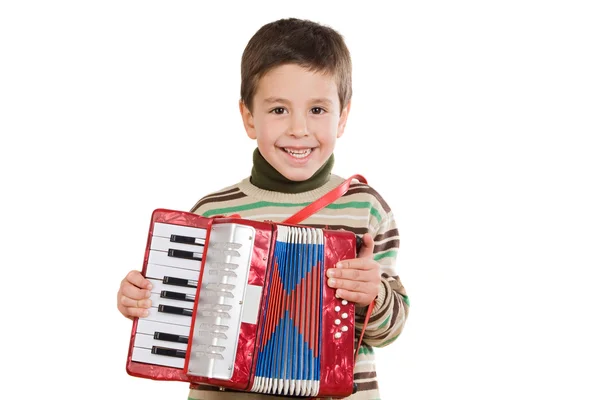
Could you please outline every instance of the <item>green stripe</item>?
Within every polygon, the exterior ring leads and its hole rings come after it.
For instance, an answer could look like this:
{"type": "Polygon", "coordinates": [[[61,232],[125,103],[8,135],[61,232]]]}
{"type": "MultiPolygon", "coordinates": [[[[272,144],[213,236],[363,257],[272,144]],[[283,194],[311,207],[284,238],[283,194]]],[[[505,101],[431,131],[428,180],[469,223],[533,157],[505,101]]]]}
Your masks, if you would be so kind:
{"type": "Polygon", "coordinates": [[[229,207],[214,209],[206,211],[202,216],[209,217],[215,215],[233,213],[239,211],[243,211],[266,207],[274,206],[285,207],[292,207],[305,206],[311,203],[281,203],[273,202],[262,201],[258,202],[229,207]]]}
{"type": "Polygon", "coordinates": [[[389,251],[375,255],[373,258],[376,262],[377,261],[383,258],[388,257],[396,257],[397,253],[397,250],[389,250],[389,251]]]}
{"type": "MultiPolygon", "coordinates": [[[[283,203],[263,201],[235,206],[214,209],[206,211],[203,215],[205,217],[209,217],[215,215],[227,214],[267,207],[303,207],[308,206],[311,202],[299,203],[283,203]]],[[[376,209],[372,207],[369,202],[346,202],[348,203],[326,205],[326,208],[335,210],[339,209],[352,208],[359,209],[370,208],[370,214],[372,215],[380,222],[382,217],[376,209]]]]}
{"type": "Polygon", "coordinates": [[[392,338],[380,344],[378,347],[383,347],[390,344],[396,340],[399,336],[399,334],[392,338]]]}
{"type": "Polygon", "coordinates": [[[401,295],[404,301],[407,305],[408,306],[410,307],[410,301],[408,297],[409,296],[403,295],[401,295]]]}
{"type": "Polygon", "coordinates": [[[358,354],[374,354],[374,352],[372,348],[365,346],[361,346],[359,349],[358,354]]]}
{"type": "Polygon", "coordinates": [[[389,321],[391,317],[391,315],[388,315],[388,316],[377,329],[380,329],[384,327],[389,321]]]}

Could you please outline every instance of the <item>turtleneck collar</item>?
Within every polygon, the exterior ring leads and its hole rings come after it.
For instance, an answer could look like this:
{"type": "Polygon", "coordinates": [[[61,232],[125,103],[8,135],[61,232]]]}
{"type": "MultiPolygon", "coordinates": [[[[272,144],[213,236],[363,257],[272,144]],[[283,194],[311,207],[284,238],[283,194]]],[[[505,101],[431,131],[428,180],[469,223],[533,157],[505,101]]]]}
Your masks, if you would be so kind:
{"type": "Polygon", "coordinates": [[[290,180],[277,171],[274,167],[269,164],[259,151],[257,147],[253,154],[253,167],[251,173],[250,182],[258,188],[271,191],[286,193],[299,193],[313,190],[320,187],[326,183],[330,178],[334,162],[334,157],[333,153],[320,169],[316,171],[314,175],[305,181],[294,181],[290,180]]]}

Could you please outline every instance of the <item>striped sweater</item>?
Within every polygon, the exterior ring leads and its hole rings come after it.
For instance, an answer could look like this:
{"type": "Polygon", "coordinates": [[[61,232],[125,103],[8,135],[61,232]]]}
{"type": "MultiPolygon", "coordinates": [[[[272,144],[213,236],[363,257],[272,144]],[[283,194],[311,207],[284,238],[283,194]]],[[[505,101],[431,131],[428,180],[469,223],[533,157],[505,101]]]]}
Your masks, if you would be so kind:
{"type": "MultiPolygon", "coordinates": [[[[373,347],[383,347],[393,342],[400,334],[408,314],[409,304],[407,294],[395,271],[395,261],[399,246],[399,234],[390,208],[377,192],[368,185],[353,181],[345,195],[307,219],[301,222],[302,225],[330,229],[345,229],[361,236],[369,231],[375,241],[374,258],[381,266],[381,283],[375,306],[364,335],[354,372],[354,378],[358,388],[356,393],[346,398],[353,400],[372,400],[380,398],[377,381],[373,347]]],[[[295,194],[275,192],[261,189],[255,186],[246,178],[237,184],[208,195],[199,200],[191,211],[197,214],[208,217],[219,215],[239,214],[242,218],[252,220],[280,222],[341,184],[344,179],[332,174],[327,183],[317,189],[295,194]]],[[[191,385],[189,399],[272,399],[278,396],[223,391],[215,392],[219,388],[191,385]]],[[[356,307],[355,344],[363,327],[366,307],[356,307]]]]}

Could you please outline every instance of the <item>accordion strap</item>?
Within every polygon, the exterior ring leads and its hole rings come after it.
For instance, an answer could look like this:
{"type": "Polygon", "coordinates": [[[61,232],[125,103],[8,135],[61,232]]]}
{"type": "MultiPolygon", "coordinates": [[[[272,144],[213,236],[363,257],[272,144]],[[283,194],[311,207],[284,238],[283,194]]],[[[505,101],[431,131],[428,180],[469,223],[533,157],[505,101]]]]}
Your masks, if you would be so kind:
{"type": "MultiPolygon", "coordinates": [[[[367,183],[367,180],[361,175],[356,174],[348,178],[341,184],[323,196],[283,221],[283,223],[293,224],[297,224],[304,220],[344,195],[348,190],[353,179],[357,179],[360,183],[367,183]]],[[[375,304],[375,299],[369,305],[366,313],[362,331],[359,338],[355,352],[355,364],[357,359],[361,343],[371,314],[375,304]]]]}
{"type": "Polygon", "coordinates": [[[363,183],[367,183],[366,179],[363,176],[356,174],[347,179],[341,184],[323,196],[299,211],[282,222],[292,224],[297,224],[304,220],[313,214],[317,212],[329,204],[333,202],[346,193],[353,179],[356,179],[363,183]]]}

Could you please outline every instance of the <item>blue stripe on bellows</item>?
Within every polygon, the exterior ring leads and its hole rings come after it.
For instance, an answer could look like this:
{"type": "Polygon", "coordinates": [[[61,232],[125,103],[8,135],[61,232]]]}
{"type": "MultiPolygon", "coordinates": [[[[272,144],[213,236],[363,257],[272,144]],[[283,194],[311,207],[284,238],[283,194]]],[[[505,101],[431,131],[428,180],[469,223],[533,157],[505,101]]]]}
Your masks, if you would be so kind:
{"type": "Polygon", "coordinates": [[[314,354],[308,343],[305,341],[303,336],[293,322],[289,315],[287,310],[277,325],[272,340],[268,341],[263,351],[259,351],[257,362],[261,364],[265,368],[257,369],[256,377],[263,377],[279,379],[306,379],[306,377],[318,377],[317,371],[310,371],[310,364],[319,366],[320,362],[318,357],[313,363],[307,362],[303,371],[293,368],[288,367],[290,360],[294,359],[298,356],[293,352],[289,352],[290,346],[289,338],[296,338],[300,344],[301,348],[300,352],[307,355],[307,361],[314,358],[314,354]],[[284,343],[277,340],[285,336],[282,331],[286,329],[289,329],[288,343],[284,343]]]}

